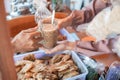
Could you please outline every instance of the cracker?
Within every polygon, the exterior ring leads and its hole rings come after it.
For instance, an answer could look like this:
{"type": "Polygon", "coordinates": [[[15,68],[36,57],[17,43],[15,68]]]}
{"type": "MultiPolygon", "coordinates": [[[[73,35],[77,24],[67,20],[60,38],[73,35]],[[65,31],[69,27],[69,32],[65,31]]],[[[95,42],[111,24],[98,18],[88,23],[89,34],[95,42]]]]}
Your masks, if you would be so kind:
{"type": "Polygon", "coordinates": [[[34,54],[30,54],[26,56],[22,59],[25,60],[35,61],[36,58],[35,58],[34,54]]]}
{"type": "Polygon", "coordinates": [[[21,73],[25,73],[29,71],[34,65],[31,63],[30,64],[26,64],[22,69],[20,72],[21,73]]]}
{"type": "Polygon", "coordinates": [[[79,74],[77,71],[71,71],[73,72],[69,72],[69,73],[64,75],[63,78],[64,79],[69,78],[75,76],[79,74]]]}
{"type": "Polygon", "coordinates": [[[69,55],[64,55],[62,59],[62,61],[67,61],[72,57],[69,55]]]}
{"type": "Polygon", "coordinates": [[[16,67],[16,72],[18,73],[20,71],[22,67],[18,67],[20,66],[16,67]]]}
{"type": "Polygon", "coordinates": [[[25,79],[32,78],[33,77],[33,73],[29,72],[26,72],[24,77],[27,78],[25,79]]]}
{"type": "Polygon", "coordinates": [[[44,71],[46,68],[47,67],[43,64],[38,64],[40,65],[36,65],[29,71],[36,73],[41,72],[39,71],[44,71]]]}
{"type": "Polygon", "coordinates": [[[26,64],[33,63],[31,61],[25,60],[19,60],[21,61],[17,61],[15,64],[16,67],[25,65],[26,64]]]}
{"type": "Polygon", "coordinates": [[[20,73],[17,73],[18,78],[17,76],[18,80],[20,80],[24,79],[24,74],[20,73]]]}

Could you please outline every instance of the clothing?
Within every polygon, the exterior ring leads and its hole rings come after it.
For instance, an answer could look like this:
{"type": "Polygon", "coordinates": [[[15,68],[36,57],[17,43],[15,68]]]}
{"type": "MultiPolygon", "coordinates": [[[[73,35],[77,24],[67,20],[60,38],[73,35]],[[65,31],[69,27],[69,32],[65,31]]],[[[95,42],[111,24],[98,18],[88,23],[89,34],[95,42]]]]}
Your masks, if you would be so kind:
{"type": "Polygon", "coordinates": [[[82,41],[78,41],[76,44],[76,46],[75,51],[78,52],[82,53],[88,56],[92,56],[100,54],[109,53],[113,53],[110,46],[112,45],[112,41],[114,40],[101,40],[103,41],[95,42],[90,41],[88,42],[82,41]]]}
{"type": "Polygon", "coordinates": [[[83,8],[82,9],[82,10],[84,13],[85,14],[81,16],[84,16],[84,20],[83,23],[85,23],[89,22],[93,19],[95,15],[105,8],[111,5],[110,1],[108,0],[107,2],[104,0],[93,0],[89,5],[83,8]]]}
{"type": "MultiPolygon", "coordinates": [[[[83,53],[89,56],[91,56],[104,53],[114,53],[112,50],[115,48],[114,43],[116,42],[116,38],[111,38],[113,39],[109,39],[98,41],[99,42],[94,42],[90,41],[92,42],[88,42],[78,41],[76,44],[76,46],[75,51],[83,53]]],[[[84,18],[83,23],[85,23],[89,22],[93,19],[95,15],[105,8],[111,5],[110,1],[100,0],[94,0],[90,5],[83,8],[82,11],[85,13],[83,14],[84,18]]]]}

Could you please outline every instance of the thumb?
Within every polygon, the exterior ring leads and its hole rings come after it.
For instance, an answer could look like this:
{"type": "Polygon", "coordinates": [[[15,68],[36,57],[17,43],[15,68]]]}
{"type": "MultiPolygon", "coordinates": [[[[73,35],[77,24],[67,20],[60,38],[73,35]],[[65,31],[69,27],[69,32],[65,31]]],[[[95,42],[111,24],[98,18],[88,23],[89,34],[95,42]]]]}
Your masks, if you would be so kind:
{"type": "Polygon", "coordinates": [[[49,54],[61,51],[64,51],[66,49],[64,44],[61,44],[57,46],[50,50],[48,51],[50,52],[46,52],[49,54]]]}
{"type": "Polygon", "coordinates": [[[24,30],[25,33],[29,33],[37,31],[38,27],[37,26],[33,28],[31,28],[24,30]]]}

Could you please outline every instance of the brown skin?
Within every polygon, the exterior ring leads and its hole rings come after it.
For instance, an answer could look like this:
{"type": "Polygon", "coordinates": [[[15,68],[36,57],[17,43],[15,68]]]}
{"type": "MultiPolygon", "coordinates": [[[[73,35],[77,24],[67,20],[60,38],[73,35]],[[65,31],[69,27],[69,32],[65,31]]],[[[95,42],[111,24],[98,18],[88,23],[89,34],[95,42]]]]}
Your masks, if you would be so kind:
{"type": "MultiPolygon", "coordinates": [[[[58,44],[57,46],[50,50],[44,49],[46,52],[46,53],[50,53],[48,54],[52,53],[65,50],[75,50],[76,46],[77,48],[78,50],[76,51],[81,52],[82,50],[82,53],[86,52],[86,55],[90,56],[92,53],[92,55],[99,54],[102,52],[103,53],[112,53],[112,50],[114,46],[112,45],[117,41],[118,37],[116,38],[104,40],[102,40],[98,42],[88,42],[78,41],[74,42],[64,41],[63,42],[58,44]],[[79,45],[79,47],[77,47],[78,43],[79,45]],[[90,53],[91,50],[91,54],[87,54],[90,53]]],[[[82,19],[81,21],[78,19],[73,19],[76,18],[75,15],[75,13],[79,15],[80,14],[76,11],[74,12],[69,16],[63,19],[57,19],[58,24],[58,28],[60,29],[64,27],[64,28],[68,26],[72,25],[72,23],[73,20],[75,24],[73,24],[74,26],[76,24],[75,21],[78,21],[78,23],[82,22],[82,19]]],[[[50,19],[45,19],[47,20],[43,20],[46,22],[50,22],[50,19]]]]}
{"type": "MultiPolygon", "coordinates": [[[[68,50],[72,50],[83,53],[88,56],[98,55],[102,53],[113,53],[112,50],[114,47],[114,43],[117,41],[118,37],[116,38],[115,38],[107,40],[102,40],[98,42],[88,42],[80,41],[72,42],[66,41],[62,41],[62,43],[59,43],[57,46],[50,50],[51,49],[47,50],[49,49],[43,49],[47,52],[46,53],[50,54],[53,53],[60,51],[68,50]]],[[[120,38],[120,35],[119,37],[120,38]]]]}
{"type": "MultiPolygon", "coordinates": [[[[84,18],[83,14],[84,14],[82,10],[76,10],[72,11],[72,13],[67,17],[62,19],[58,19],[54,20],[57,21],[58,25],[57,25],[59,29],[64,28],[66,28],[68,26],[76,26],[83,23],[84,22],[84,18]]],[[[43,23],[51,23],[51,17],[45,19],[44,18],[43,23]]]]}
{"type": "Polygon", "coordinates": [[[37,27],[34,28],[32,28],[25,30],[22,31],[13,38],[11,42],[14,50],[16,52],[25,52],[35,50],[37,49],[42,45],[37,43],[43,39],[40,37],[40,32],[37,31],[37,27]]]}
{"type": "Polygon", "coordinates": [[[58,25],[58,26],[60,29],[64,27],[64,28],[68,26],[76,26],[83,23],[84,19],[83,17],[85,16],[81,16],[84,14],[82,10],[81,11],[79,10],[73,10],[75,11],[71,11],[73,12],[67,17],[63,19],[60,19],[58,25]]]}
{"type": "Polygon", "coordinates": [[[44,51],[48,54],[54,53],[59,51],[70,50],[74,50],[74,49],[76,46],[76,42],[71,42],[64,40],[66,41],[59,42],[56,47],[52,48],[53,49],[48,49],[42,48],[40,49],[46,50],[44,51]]]}
{"type": "MultiPolygon", "coordinates": [[[[89,17],[85,18],[84,13],[85,10],[89,10],[93,12],[95,14],[96,14],[104,8],[106,7],[106,2],[109,2],[109,0],[93,0],[96,1],[95,6],[92,4],[92,6],[90,4],[87,8],[86,6],[87,9],[85,9],[78,11],[77,10],[72,12],[73,13],[69,14],[71,15],[63,19],[58,20],[58,26],[60,29],[64,27],[71,26],[76,26],[85,22],[85,20],[89,19],[91,16],[90,14],[89,17]],[[93,7],[95,7],[95,11],[92,9],[94,9],[93,7]],[[102,5],[99,4],[101,3],[102,5]]],[[[42,39],[37,38],[39,39],[37,40],[32,37],[36,35],[39,34],[33,30],[34,31],[29,32],[29,30],[27,33],[23,31],[16,36],[12,41],[13,46],[15,51],[18,52],[22,52],[29,51],[37,49],[39,45],[41,46],[39,43],[38,45],[38,41],[42,39]],[[20,39],[24,39],[23,41],[20,39]],[[33,35],[34,33],[35,35],[33,35]],[[27,44],[24,44],[25,43],[27,44]]],[[[66,41],[63,43],[61,43],[57,46],[51,50],[49,50],[50,52],[48,53],[50,53],[62,50],[66,50],[66,49],[70,50],[74,50],[75,46],[76,46],[76,42],[70,42],[66,41]],[[69,46],[66,46],[67,45],[69,46]]],[[[83,48],[87,49],[85,48],[89,49],[89,46],[91,50],[91,45],[88,41],[87,45],[88,44],[88,46],[86,45],[85,47],[84,44],[79,45],[79,48],[83,48]]],[[[100,50],[101,51],[102,51],[104,50],[101,50],[101,47],[100,48],[98,43],[97,42],[94,46],[98,48],[96,49],[95,49],[96,50],[98,51],[100,50]]],[[[92,16],[93,17],[94,17],[93,13],[92,16]]],[[[46,0],[49,1],[51,0],[46,0]]],[[[101,45],[103,44],[100,44],[100,46],[101,45]]],[[[65,12],[64,10],[63,12],[65,12]]],[[[104,43],[103,41],[102,43],[104,43]]],[[[105,47],[107,47],[106,45],[105,47]]]]}
{"type": "Polygon", "coordinates": [[[69,17],[63,19],[59,22],[58,27],[61,28],[69,26],[72,26],[73,28],[77,28],[75,27],[83,23],[87,23],[91,21],[94,17],[94,16],[100,12],[102,10],[107,7],[111,5],[110,2],[110,0],[93,0],[89,5],[84,7],[84,8],[81,9],[83,10],[79,10],[71,11],[73,12],[69,15],[71,16],[67,16],[69,17]]]}
{"type": "MultiPolygon", "coordinates": [[[[68,26],[73,26],[71,27],[76,28],[76,26],[81,24],[87,22],[91,21],[92,18],[103,9],[108,6],[105,4],[110,1],[106,0],[93,0],[93,2],[89,3],[91,4],[87,6],[81,10],[77,10],[73,11],[72,12],[69,16],[63,19],[60,19],[56,22],[58,22],[58,27],[59,29],[64,28],[66,28],[68,26]]],[[[79,50],[77,51],[83,51],[84,53],[84,49],[98,52],[110,52],[111,47],[108,47],[107,42],[106,43],[107,39],[106,41],[102,41],[95,43],[91,44],[91,42],[83,42],[79,41],[79,50]],[[105,50],[102,50],[104,49],[99,46],[103,46],[105,50]]],[[[74,48],[78,46],[75,45],[78,45],[78,42],[72,42],[66,41],[64,42],[57,45],[59,46],[57,46],[51,50],[46,50],[46,52],[51,53],[59,51],[66,50],[66,49],[68,50],[72,50],[76,49],[74,48]]],[[[113,43],[108,43],[112,46],[113,43]]]]}

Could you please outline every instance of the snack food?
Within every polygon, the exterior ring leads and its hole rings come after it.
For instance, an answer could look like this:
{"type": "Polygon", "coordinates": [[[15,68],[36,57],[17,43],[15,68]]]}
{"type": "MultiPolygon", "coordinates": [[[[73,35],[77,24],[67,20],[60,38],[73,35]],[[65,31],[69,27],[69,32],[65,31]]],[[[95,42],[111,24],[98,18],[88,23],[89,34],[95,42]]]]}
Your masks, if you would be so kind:
{"type": "MultiPolygon", "coordinates": [[[[78,69],[78,67],[77,67],[69,54],[59,54],[57,55],[56,55],[49,59],[43,60],[35,60],[33,61],[28,57],[31,57],[31,55],[29,55],[28,54],[27,59],[29,59],[31,60],[20,60],[22,61],[21,63],[22,65],[19,64],[19,66],[18,66],[18,62],[20,63],[20,61],[15,62],[17,63],[16,65],[16,69],[20,68],[19,69],[18,71],[17,69],[18,80],[61,80],[71,77],[75,76],[81,73],[78,69]],[[26,67],[27,65],[31,65],[32,63],[32,66],[26,67]],[[47,61],[47,65],[46,63],[47,61]],[[26,62],[27,61],[29,62],[26,62]]],[[[32,59],[34,59],[33,57],[32,59]]]]}

